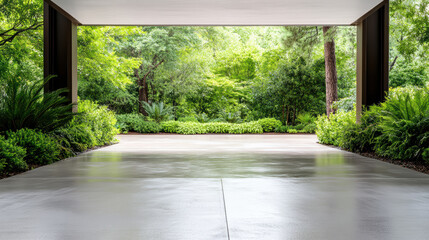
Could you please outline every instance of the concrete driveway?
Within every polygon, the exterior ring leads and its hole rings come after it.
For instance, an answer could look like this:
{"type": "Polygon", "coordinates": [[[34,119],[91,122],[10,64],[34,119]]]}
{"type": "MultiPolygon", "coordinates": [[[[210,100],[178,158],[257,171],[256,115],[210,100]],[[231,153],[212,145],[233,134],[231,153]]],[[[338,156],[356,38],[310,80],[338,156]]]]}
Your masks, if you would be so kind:
{"type": "Polygon", "coordinates": [[[376,239],[429,239],[429,179],[427,175],[376,160],[317,144],[315,135],[207,135],[191,136],[169,135],[135,135],[120,137],[122,143],[90,152],[0,181],[0,240],[53,239],[65,240],[154,239],[214,239],[272,240],[297,239],[357,239],[361,240],[376,239]]]}

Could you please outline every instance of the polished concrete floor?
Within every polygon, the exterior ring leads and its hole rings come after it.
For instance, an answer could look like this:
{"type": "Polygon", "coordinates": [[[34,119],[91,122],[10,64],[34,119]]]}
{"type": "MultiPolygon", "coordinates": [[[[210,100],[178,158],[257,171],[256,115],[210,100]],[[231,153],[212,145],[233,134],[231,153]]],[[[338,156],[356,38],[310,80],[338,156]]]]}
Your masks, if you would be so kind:
{"type": "Polygon", "coordinates": [[[272,240],[297,239],[354,239],[358,240],[379,239],[429,239],[429,176],[390,164],[317,144],[316,136],[310,135],[211,135],[190,136],[168,135],[120,136],[121,143],[91,152],[0,181],[0,240],[53,239],[65,240],[154,239],[214,239],[272,240]]]}

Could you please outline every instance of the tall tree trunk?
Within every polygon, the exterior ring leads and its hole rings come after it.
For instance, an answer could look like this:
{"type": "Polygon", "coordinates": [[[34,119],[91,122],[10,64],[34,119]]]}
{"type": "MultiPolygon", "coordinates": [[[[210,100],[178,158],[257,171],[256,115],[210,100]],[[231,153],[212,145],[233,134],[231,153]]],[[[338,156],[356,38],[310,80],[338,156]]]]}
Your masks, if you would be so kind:
{"type": "Polygon", "coordinates": [[[142,85],[139,89],[139,101],[140,113],[141,113],[146,116],[147,116],[147,112],[144,110],[143,106],[143,102],[147,102],[148,104],[148,90],[147,75],[145,75],[142,80],[142,85]]]}
{"type": "Polygon", "coordinates": [[[326,111],[328,118],[331,113],[335,113],[335,109],[332,109],[332,103],[338,100],[337,87],[337,76],[336,61],[335,48],[335,44],[334,40],[329,31],[331,27],[323,26],[324,38],[324,42],[325,40],[324,47],[325,64],[326,76],[326,111]]]}
{"type": "Polygon", "coordinates": [[[287,123],[287,121],[285,119],[285,106],[283,103],[282,108],[282,123],[287,123]]]}
{"type": "Polygon", "coordinates": [[[140,77],[139,71],[142,67],[139,69],[135,69],[135,73],[134,73],[137,80],[138,87],[138,91],[139,107],[139,112],[144,115],[146,116],[147,114],[143,107],[143,103],[141,102],[148,102],[148,92],[147,79],[147,75],[143,76],[143,78],[140,77]]]}

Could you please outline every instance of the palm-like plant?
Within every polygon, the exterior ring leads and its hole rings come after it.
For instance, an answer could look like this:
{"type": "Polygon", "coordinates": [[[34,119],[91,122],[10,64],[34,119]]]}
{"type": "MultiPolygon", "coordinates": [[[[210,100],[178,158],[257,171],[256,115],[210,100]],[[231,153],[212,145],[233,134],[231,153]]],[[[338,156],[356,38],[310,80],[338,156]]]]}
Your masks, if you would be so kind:
{"type": "Polygon", "coordinates": [[[67,98],[66,98],[61,95],[68,90],[62,89],[43,94],[44,85],[53,77],[49,77],[41,84],[28,84],[21,82],[16,79],[11,79],[7,80],[4,94],[0,99],[0,131],[10,130],[15,131],[24,128],[35,129],[39,129],[43,131],[50,131],[63,126],[71,120],[75,114],[72,111],[73,105],[68,102],[67,98]]]}
{"type": "Polygon", "coordinates": [[[162,121],[168,120],[171,119],[172,115],[172,107],[165,106],[163,102],[158,103],[154,103],[150,104],[146,102],[143,101],[143,107],[146,112],[150,118],[159,123],[162,121]]]}

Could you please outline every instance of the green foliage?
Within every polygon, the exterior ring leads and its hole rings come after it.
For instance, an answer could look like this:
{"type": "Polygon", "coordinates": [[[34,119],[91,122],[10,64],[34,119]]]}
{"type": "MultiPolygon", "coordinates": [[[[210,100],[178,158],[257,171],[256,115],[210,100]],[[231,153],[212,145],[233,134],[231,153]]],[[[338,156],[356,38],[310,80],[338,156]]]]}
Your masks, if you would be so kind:
{"type": "Polygon", "coordinates": [[[257,121],[262,127],[264,132],[273,132],[274,130],[282,125],[282,123],[278,120],[274,118],[264,118],[257,121]]]}
{"type": "Polygon", "coordinates": [[[17,146],[11,143],[7,140],[5,140],[3,136],[0,136],[0,173],[7,173],[26,170],[28,166],[24,159],[26,155],[26,151],[23,147],[17,146]]]}
{"type": "Polygon", "coordinates": [[[391,71],[389,75],[389,86],[394,88],[399,87],[413,86],[424,87],[425,83],[429,81],[428,73],[426,71],[427,66],[421,65],[414,65],[407,63],[399,63],[396,68],[391,71]]]}
{"type": "Polygon", "coordinates": [[[229,130],[229,133],[234,134],[246,134],[244,133],[258,134],[263,133],[263,129],[261,125],[257,122],[250,122],[246,123],[236,124],[231,124],[231,126],[229,130]]]}
{"type": "MultiPolygon", "coordinates": [[[[0,131],[10,130],[15,131],[24,128],[37,129],[45,131],[50,131],[63,126],[73,118],[72,106],[65,97],[60,96],[66,91],[64,90],[59,90],[44,94],[43,95],[44,84],[38,84],[26,83],[19,79],[8,79],[4,95],[0,99],[0,131]]],[[[51,79],[52,78],[47,78],[45,83],[51,79]]]]}
{"type": "Polygon", "coordinates": [[[306,125],[312,124],[316,121],[316,117],[313,116],[309,113],[302,113],[304,114],[299,114],[297,117],[297,122],[301,124],[306,125]]]}
{"type": "Polygon", "coordinates": [[[242,122],[242,120],[240,116],[241,113],[239,112],[230,112],[222,111],[220,114],[220,120],[223,121],[230,123],[238,123],[242,122]]]}
{"type": "Polygon", "coordinates": [[[393,159],[397,159],[413,161],[427,160],[428,155],[427,150],[427,146],[429,146],[429,107],[428,88],[399,88],[391,92],[387,100],[379,106],[371,106],[369,110],[363,112],[359,125],[354,122],[355,112],[339,112],[331,116],[329,120],[325,116],[319,117],[316,122],[317,126],[317,134],[320,142],[322,143],[335,145],[348,150],[359,152],[375,152],[379,155],[393,159]]]}
{"type": "Polygon", "coordinates": [[[142,102],[143,106],[143,107],[150,118],[159,123],[162,121],[168,120],[172,118],[172,114],[171,116],[172,111],[172,107],[169,107],[165,106],[163,102],[158,103],[154,103],[150,104],[146,102],[142,102]]]}
{"type": "Polygon", "coordinates": [[[301,131],[301,133],[315,133],[316,129],[317,129],[317,125],[314,123],[310,123],[306,125],[305,125],[301,131]]]}
{"type": "Polygon", "coordinates": [[[198,122],[202,123],[206,123],[210,121],[210,119],[206,113],[201,113],[203,114],[198,114],[196,117],[198,121],[198,122]]]}
{"type": "Polygon", "coordinates": [[[227,133],[232,134],[259,133],[263,133],[262,126],[257,122],[252,122],[237,124],[233,123],[219,122],[201,123],[197,122],[184,122],[172,121],[168,121],[161,124],[164,132],[172,133],[185,134],[189,135],[192,134],[204,134],[208,133],[225,134],[227,133]]]}
{"type": "Polygon", "coordinates": [[[183,122],[199,122],[197,118],[192,116],[185,116],[187,117],[182,117],[178,118],[178,120],[176,121],[183,122]]]}
{"type": "Polygon", "coordinates": [[[89,127],[93,133],[95,137],[97,146],[101,146],[113,142],[115,137],[119,132],[115,127],[117,121],[114,113],[105,106],[99,105],[96,103],[88,100],[79,101],[78,107],[78,111],[79,115],[75,117],[70,124],[70,126],[77,125],[85,125],[89,127]]]}
{"type": "Polygon", "coordinates": [[[380,106],[382,106],[381,119],[378,125],[382,134],[377,139],[375,149],[378,154],[391,158],[407,160],[417,160],[422,159],[422,155],[429,144],[429,96],[428,98],[429,89],[400,89],[391,93],[387,101],[380,106]]]}
{"type": "Polygon", "coordinates": [[[140,133],[157,133],[161,130],[161,126],[157,123],[153,122],[145,121],[144,116],[140,114],[123,114],[121,115],[117,115],[118,125],[116,126],[121,126],[122,133],[123,132],[134,131],[140,133]]]}
{"type": "Polygon", "coordinates": [[[58,129],[52,132],[52,136],[56,139],[60,146],[60,155],[64,158],[70,157],[74,155],[79,152],[82,152],[94,147],[97,146],[97,140],[94,133],[91,129],[91,127],[84,124],[71,124],[66,127],[58,129]]]}
{"type": "Polygon", "coordinates": [[[280,126],[275,129],[275,132],[278,133],[287,133],[289,128],[289,126],[285,125],[281,126],[280,126]]]}
{"type": "Polygon", "coordinates": [[[167,122],[162,122],[161,125],[162,131],[168,133],[175,133],[179,130],[178,129],[180,123],[176,121],[165,121],[167,122]]]}
{"type": "Polygon", "coordinates": [[[104,106],[99,105],[94,102],[87,100],[79,101],[78,108],[79,114],[74,117],[70,123],[63,127],[52,132],[51,133],[60,147],[60,154],[61,158],[69,157],[79,152],[82,152],[97,146],[102,146],[111,143],[115,141],[115,137],[118,131],[115,127],[116,119],[115,114],[104,106]]]}
{"type": "Polygon", "coordinates": [[[370,109],[365,111],[362,115],[359,124],[349,125],[347,129],[344,129],[344,132],[342,136],[340,146],[345,149],[356,152],[373,152],[375,142],[377,137],[381,135],[378,125],[377,125],[380,120],[381,107],[375,105],[370,107],[370,109]]]}
{"type": "Polygon", "coordinates": [[[205,124],[208,133],[209,133],[221,134],[230,133],[231,125],[232,125],[231,123],[221,122],[211,122],[205,124]]]}
{"type": "Polygon", "coordinates": [[[207,130],[205,124],[200,123],[196,122],[183,122],[179,124],[177,128],[177,133],[180,134],[184,134],[188,135],[193,134],[203,134],[207,133],[207,130]]]}
{"type": "Polygon", "coordinates": [[[324,111],[324,94],[325,90],[324,77],[324,65],[322,60],[314,61],[307,60],[302,57],[295,57],[281,63],[276,71],[270,75],[267,84],[257,85],[254,90],[255,109],[268,115],[276,116],[285,123],[294,124],[298,113],[307,112],[320,113],[324,111]]]}
{"type": "Polygon", "coordinates": [[[316,119],[316,124],[317,128],[316,133],[320,142],[324,144],[329,144],[339,146],[341,146],[342,142],[344,138],[344,133],[353,126],[356,122],[356,111],[344,112],[340,111],[330,116],[329,120],[326,115],[319,116],[317,120],[316,119]]]}
{"type": "Polygon", "coordinates": [[[35,165],[43,165],[51,163],[55,161],[59,160],[59,156],[60,152],[59,148],[57,144],[53,138],[37,130],[27,129],[21,129],[15,132],[11,131],[6,132],[7,139],[10,144],[21,147],[26,149],[27,154],[24,159],[28,164],[35,165]]]}
{"type": "Polygon", "coordinates": [[[289,129],[288,128],[287,133],[295,134],[298,133],[298,130],[296,129],[291,128],[293,129],[289,129]]]}
{"type": "Polygon", "coordinates": [[[423,155],[423,160],[427,163],[425,164],[429,164],[429,148],[426,148],[424,151],[422,157],[423,155]]]}
{"type": "Polygon", "coordinates": [[[27,32],[32,31],[37,29],[43,25],[43,5],[40,1],[32,0],[23,1],[13,0],[2,0],[0,6],[0,46],[2,46],[13,41],[16,37],[27,32]]]}
{"type": "Polygon", "coordinates": [[[141,121],[139,122],[138,122],[133,126],[134,130],[135,131],[139,133],[157,133],[161,131],[161,126],[157,123],[153,122],[141,121]]]}

